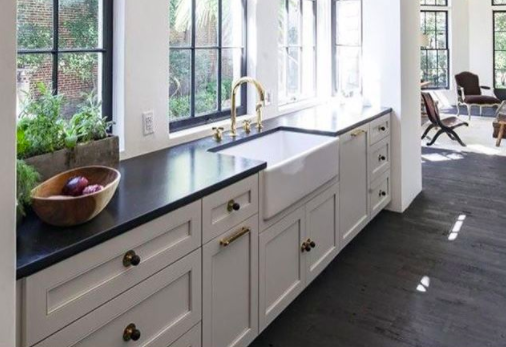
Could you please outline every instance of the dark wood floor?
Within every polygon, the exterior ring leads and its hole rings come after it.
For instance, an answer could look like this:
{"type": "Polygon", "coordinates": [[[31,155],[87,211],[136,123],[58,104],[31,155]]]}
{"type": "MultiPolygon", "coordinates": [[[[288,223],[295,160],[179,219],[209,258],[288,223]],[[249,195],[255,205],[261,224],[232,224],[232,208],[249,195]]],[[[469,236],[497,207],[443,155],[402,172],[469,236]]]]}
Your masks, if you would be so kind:
{"type": "Polygon", "coordinates": [[[469,154],[458,155],[447,151],[424,149],[423,179],[424,190],[404,215],[383,212],[360,234],[289,308],[262,333],[251,346],[256,347],[339,347],[394,347],[409,346],[432,347],[465,347],[506,346],[506,158],[469,154]],[[460,231],[450,237],[450,233],[460,215],[466,216],[460,231]]]}

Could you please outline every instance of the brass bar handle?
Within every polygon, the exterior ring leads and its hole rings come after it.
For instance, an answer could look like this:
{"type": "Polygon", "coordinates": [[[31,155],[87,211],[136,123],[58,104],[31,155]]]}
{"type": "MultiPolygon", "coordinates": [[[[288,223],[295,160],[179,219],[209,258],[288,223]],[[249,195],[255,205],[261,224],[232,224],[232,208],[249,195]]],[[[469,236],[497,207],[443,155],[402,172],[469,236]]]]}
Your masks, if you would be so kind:
{"type": "Polygon", "coordinates": [[[233,243],[233,242],[237,240],[243,236],[251,232],[251,229],[248,227],[243,227],[243,228],[229,237],[224,239],[220,240],[220,245],[224,247],[226,247],[233,243]]]}
{"type": "Polygon", "coordinates": [[[360,129],[353,131],[351,134],[352,137],[357,137],[361,135],[366,133],[366,131],[361,129],[360,129]]]}

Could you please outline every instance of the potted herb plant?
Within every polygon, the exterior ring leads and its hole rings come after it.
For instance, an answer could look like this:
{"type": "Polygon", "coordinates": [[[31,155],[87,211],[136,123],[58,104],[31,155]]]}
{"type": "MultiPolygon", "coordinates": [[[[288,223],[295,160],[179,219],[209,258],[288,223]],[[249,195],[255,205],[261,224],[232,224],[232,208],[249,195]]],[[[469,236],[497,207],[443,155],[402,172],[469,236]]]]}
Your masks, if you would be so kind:
{"type": "Polygon", "coordinates": [[[119,141],[117,137],[108,134],[113,123],[101,116],[101,104],[94,93],[87,95],[85,102],[80,106],[78,111],[69,121],[60,116],[65,100],[63,95],[55,95],[41,82],[37,86],[37,96],[29,95],[26,104],[18,122],[17,131],[17,141],[18,159],[23,159],[28,164],[36,168],[43,179],[47,179],[57,174],[77,167],[93,165],[99,165],[115,167],[119,161],[119,141]]]}
{"type": "Polygon", "coordinates": [[[21,160],[17,160],[17,192],[16,190],[17,197],[17,219],[18,223],[26,213],[26,209],[31,205],[31,192],[34,187],[38,184],[40,180],[40,176],[38,172],[32,167],[21,160]]]}

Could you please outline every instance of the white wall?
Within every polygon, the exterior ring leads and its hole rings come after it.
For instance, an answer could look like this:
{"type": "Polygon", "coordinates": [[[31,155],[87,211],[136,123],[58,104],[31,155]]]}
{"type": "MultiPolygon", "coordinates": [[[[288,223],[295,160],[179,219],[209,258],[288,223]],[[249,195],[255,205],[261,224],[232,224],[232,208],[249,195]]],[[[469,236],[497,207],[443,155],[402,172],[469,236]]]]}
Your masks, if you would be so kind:
{"type": "MultiPolygon", "coordinates": [[[[482,0],[469,0],[469,70],[480,76],[480,84],[493,87],[493,8],[490,1],[482,0]]],[[[499,9],[502,7],[494,7],[499,9]]]]}
{"type": "Polygon", "coordinates": [[[2,163],[0,167],[0,268],[0,324],[1,328],[0,341],[0,347],[10,347],[15,346],[15,256],[16,251],[15,212],[15,136],[16,92],[16,28],[16,0],[3,0],[0,13],[0,117],[2,124],[0,128],[0,156],[2,163]]]}
{"type": "Polygon", "coordinates": [[[364,96],[375,106],[389,106],[393,108],[392,127],[392,202],[389,208],[397,212],[403,212],[420,192],[422,188],[421,169],[420,118],[420,103],[419,68],[420,64],[419,21],[419,13],[420,7],[418,1],[395,0],[364,0],[364,42],[363,46],[364,56],[364,96]]]}

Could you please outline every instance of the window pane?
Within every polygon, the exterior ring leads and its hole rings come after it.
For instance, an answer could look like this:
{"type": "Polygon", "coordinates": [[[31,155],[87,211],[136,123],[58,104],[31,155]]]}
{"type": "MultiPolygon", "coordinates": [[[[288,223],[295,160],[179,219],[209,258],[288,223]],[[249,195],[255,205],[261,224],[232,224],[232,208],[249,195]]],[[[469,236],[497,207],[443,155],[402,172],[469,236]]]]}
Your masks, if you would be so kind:
{"type": "Polygon", "coordinates": [[[222,0],[223,5],[222,17],[223,15],[222,28],[222,45],[228,47],[240,47],[244,46],[243,39],[244,34],[243,21],[244,16],[243,1],[241,0],[222,0]]]}
{"type": "Polygon", "coordinates": [[[37,89],[37,83],[43,83],[47,88],[52,89],[52,57],[48,54],[27,54],[25,55],[18,55],[17,64],[17,88],[18,110],[18,114],[21,112],[30,95],[36,98],[38,96],[37,89]]]}
{"type": "MultiPolygon", "coordinates": [[[[221,89],[222,95],[222,109],[229,109],[231,106],[231,87],[234,81],[238,79],[242,76],[242,59],[243,49],[224,49],[222,52],[222,85],[221,89]]],[[[241,106],[241,95],[238,91],[236,102],[237,100],[237,106],[241,106]]],[[[240,88],[246,88],[246,85],[244,85],[240,88]]]]}
{"type": "Polygon", "coordinates": [[[52,48],[53,31],[52,20],[53,11],[52,0],[18,0],[17,26],[18,44],[18,49],[47,49],[52,48]]]}
{"type": "Polygon", "coordinates": [[[287,77],[287,92],[289,96],[297,96],[300,92],[300,48],[289,48],[288,51],[287,77]]]}
{"type": "Polygon", "coordinates": [[[315,1],[309,1],[305,0],[303,3],[303,45],[311,46],[315,46],[316,42],[315,41],[316,29],[315,18],[314,7],[315,1]]]}
{"type": "Polygon", "coordinates": [[[337,39],[336,45],[357,46],[361,44],[361,5],[360,1],[337,1],[336,4],[336,41],[337,39]]]}
{"type": "Polygon", "coordinates": [[[99,72],[99,54],[93,53],[75,53],[71,54],[59,54],[59,60],[58,83],[58,93],[65,96],[66,105],[63,110],[63,117],[68,118],[72,116],[76,111],[79,105],[83,103],[91,93],[97,93],[101,95],[98,89],[100,79],[99,72]]]}
{"type": "Polygon", "coordinates": [[[288,19],[288,45],[296,45],[300,44],[301,17],[300,8],[300,0],[289,0],[288,19]]]}
{"type": "Polygon", "coordinates": [[[170,46],[187,46],[191,45],[192,24],[191,20],[192,16],[191,8],[192,0],[170,0],[169,18],[170,24],[170,46]]]}
{"type": "Polygon", "coordinates": [[[191,50],[176,50],[174,49],[170,51],[170,73],[169,96],[169,109],[170,121],[174,121],[189,118],[191,114],[191,93],[192,89],[191,82],[191,50]]]}
{"type": "Polygon", "coordinates": [[[196,3],[196,46],[216,46],[218,42],[217,38],[218,36],[217,26],[218,10],[218,1],[205,0],[197,0],[196,3]]]}
{"type": "Polygon", "coordinates": [[[196,76],[195,95],[195,112],[197,116],[204,114],[213,112],[217,110],[217,86],[218,82],[217,79],[218,63],[216,50],[197,50],[195,54],[195,72],[196,76]]]}
{"type": "Polygon", "coordinates": [[[357,47],[338,47],[337,54],[337,72],[338,76],[337,77],[339,82],[338,89],[343,95],[349,95],[353,92],[360,92],[361,88],[360,63],[361,49],[357,47]]]}
{"type": "Polygon", "coordinates": [[[315,58],[316,60],[316,53],[315,49],[311,47],[312,48],[304,47],[303,52],[302,87],[302,93],[305,98],[312,97],[316,95],[315,77],[316,65],[315,58]]]}
{"type": "Polygon", "coordinates": [[[286,73],[287,69],[287,51],[285,47],[280,47],[278,53],[278,92],[279,96],[278,97],[281,104],[285,103],[287,98],[287,90],[286,85],[287,77],[286,73]]]}
{"type": "Polygon", "coordinates": [[[286,35],[287,29],[287,0],[278,0],[279,2],[279,9],[278,18],[279,16],[278,25],[278,41],[279,45],[286,45],[287,43],[287,39],[286,35]]]}
{"type": "Polygon", "coordinates": [[[71,48],[94,48],[99,47],[99,16],[101,12],[99,5],[99,0],[59,0],[59,43],[60,49],[71,48]]]}

